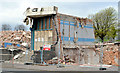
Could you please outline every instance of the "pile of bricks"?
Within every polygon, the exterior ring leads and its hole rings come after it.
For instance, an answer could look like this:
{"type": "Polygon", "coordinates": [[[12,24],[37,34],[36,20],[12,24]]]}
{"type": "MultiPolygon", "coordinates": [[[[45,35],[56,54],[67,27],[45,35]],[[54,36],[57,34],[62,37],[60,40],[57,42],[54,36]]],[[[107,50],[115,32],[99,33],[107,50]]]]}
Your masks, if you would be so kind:
{"type": "Polygon", "coordinates": [[[75,61],[69,58],[67,54],[65,57],[64,55],[64,60],[59,59],[56,57],[51,60],[50,60],[46,63],[51,64],[58,64],[58,62],[61,64],[67,64],[67,65],[71,64],[75,64],[75,61]]]}
{"type": "MultiPolygon", "coordinates": [[[[110,45],[106,44],[108,45],[104,45],[103,50],[103,64],[110,65],[112,65],[119,66],[118,61],[119,59],[120,61],[119,52],[120,54],[119,48],[120,46],[112,44],[110,45]]],[[[102,48],[97,48],[95,49],[99,51],[99,56],[100,54],[100,49],[102,48]]]]}
{"type": "MultiPolygon", "coordinates": [[[[31,42],[31,32],[29,31],[1,31],[0,34],[0,41],[3,41],[1,43],[2,47],[6,48],[7,47],[11,47],[11,45],[9,45],[5,46],[5,43],[14,44],[22,45],[20,44],[25,43],[27,43],[30,48],[31,42]]],[[[14,47],[22,49],[26,49],[22,47],[18,47],[17,45],[14,45],[14,47]]]]}
{"type": "Polygon", "coordinates": [[[120,56],[119,58],[118,53],[119,52],[118,49],[119,47],[115,45],[113,46],[108,46],[104,47],[103,59],[103,63],[109,65],[113,65],[118,66],[118,60],[120,60],[120,56]]]}

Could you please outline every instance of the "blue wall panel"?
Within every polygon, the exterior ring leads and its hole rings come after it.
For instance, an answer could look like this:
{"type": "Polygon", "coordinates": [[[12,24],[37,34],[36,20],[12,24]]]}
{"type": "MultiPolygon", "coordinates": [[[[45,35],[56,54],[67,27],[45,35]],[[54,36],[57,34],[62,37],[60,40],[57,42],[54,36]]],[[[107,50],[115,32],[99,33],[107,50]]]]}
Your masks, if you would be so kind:
{"type": "MultiPolygon", "coordinates": [[[[96,40],[93,38],[78,38],[78,41],[81,42],[94,42],[96,40]]],[[[69,41],[69,37],[64,37],[64,41],[69,41]]],[[[74,37],[70,37],[70,41],[73,41],[74,39],[74,37]]],[[[63,36],[61,36],[62,41],[63,40],[63,36]]]]}
{"type": "MultiPolygon", "coordinates": [[[[4,45],[5,49],[7,46],[8,45],[12,46],[13,44],[14,43],[9,43],[5,42],[4,45]]],[[[20,44],[16,44],[17,47],[20,47],[20,44]]]]}
{"type": "MultiPolygon", "coordinates": [[[[63,20],[62,19],[60,23],[61,23],[62,26],[64,24],[65,26],[64,30],[66,30],[64,31],[64,42],[67,42],[65,44],[68,44],[69,43],[69,41],[72,43],[73,43],[74,40],[74,34],[75,32],[74,31],[76,29],[77,32],[76,36],[78,37],[78,41],[77,41],[79,45],[79,42],[86,42],[87,43],[87,42],[90,43],[90,42],[94,42],[95,41],[95,38],[94,37],[93,25],[91,24],[84,25],[84,28],[81,28],[81,25],[79,25],[79,28],[77,28],[77,25],[74,25],[75,24],[75,22],[72,22],[70,21],[70,40],[69,40],[69,21],[64,21],[64,23],[63,23],[63,20]],[[74,29],[74,27],[76,28],[74,29]]],[[[61,39],[63,40],[63,36],[61,36],[61,39]]],[[[80,23],[79,23],[80,24],[80,23]]]]}

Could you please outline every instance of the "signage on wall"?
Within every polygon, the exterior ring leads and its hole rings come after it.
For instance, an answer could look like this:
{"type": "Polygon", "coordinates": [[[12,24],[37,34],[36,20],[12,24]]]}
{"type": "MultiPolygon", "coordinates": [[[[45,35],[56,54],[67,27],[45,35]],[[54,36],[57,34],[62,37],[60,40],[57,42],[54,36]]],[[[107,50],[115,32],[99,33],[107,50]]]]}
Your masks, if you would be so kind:
{"type": "Polygon", "coordinates": [[[51,45],[44,45],[43,48],[43,50],[47,50],[50,51],[51,49],[51,45]]]}

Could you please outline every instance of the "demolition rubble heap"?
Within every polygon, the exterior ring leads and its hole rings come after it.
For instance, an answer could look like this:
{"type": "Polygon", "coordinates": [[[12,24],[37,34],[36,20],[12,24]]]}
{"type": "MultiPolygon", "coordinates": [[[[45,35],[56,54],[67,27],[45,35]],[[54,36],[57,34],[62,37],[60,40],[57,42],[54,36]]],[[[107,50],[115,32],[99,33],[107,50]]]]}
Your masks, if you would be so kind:
{"type": "MultiPolygon", "coordinates": [[[[29,31],[1,31],[0,34],[0,41],[2,41],[2,47],[5,47],[4,43],[9,43],[20,44],[19,48],[17,45],[16,48],[18,49],[25,50],[26,48],[21,46],[23,42],[24,43],[27,43],[29,48],[31,45],[31,32],[29,31]]],[[[112,65],[118,66],[118,60],[120,60],[120,58],[118,54],[120,53],[119,50],[119,48],[120,46],[116,45],[113,43],[109,44],[111,43],[106,43],[108,44],[104,44],[103,49],[103,64],[112,65]]],[[[58,64],[58,59],[60,63],[67,64],[71,64],[75,65],[76,63],[75,59],[70,57],[70,55],[64,55],[64,60],[61,60],[56,57],[48,61],[47,60],[47,64],[58,64]]],[[[96,45],[96,49],[95,47],[92,48],[93,50],[91,51],[95,52],[95,55],[99,55],[99,57],[96,58],[99,59],[99,61],[98,59],[100,65],[100,48],[101,49],[100,45],[96,45]]],[[[87,47],[84,47],[84,49],[91,49],[91,48],[87,47]]],[[[9,47],[11,47],[11,45],[7,45],[6,48],[9,47]]],[[[83,53],[84,56],[86,53],[83,53]]],[[[94,56],[93,57],[94,59],[94,56]]]]}
{"type": "Polygon", "coordinates": [[[69,65],[70,64],[75,64],[75,61],[74,60],[69,58],[67,54],[65,57],[64,55],[64,60],[59,59],[56,57],[55,57],[51,60],[50,60],[46,63],[51,64],[58,64],[58,61],[60,63],[69,65]]]}
{"type": "Polygon", "coordinates": [[[30,47],[31,41],[31,32],[29,31],[1,31],[0,34],[1,34],[0,37],[0,41],[2,41],[1,46],[2,44],[2,47],[6,48],[11,47],[14,43],[14,47],[17,48],[22,49],[20,50],[25,50],[25,47],[20,46],[23,44],[21,43],[27,43],[28,45],[28,47],[30,47]],[[7,46],[6,44],[7,42],[7,46]],[[9,44],[8,45],[8,43],[9,43],[9,44]],[[10,46],[10,44],[11,44],[11,45],[10,46]]]}
{"type": "Polygon", "coordinates": [[[107,46],[105,47],[104,48],[103,59],[103,63],[109,65],[114,65],[118,66],[118,60],[120,60],[120,56],[118,56],[120,52],[119,51],[118,49],[120,48],[117,46],[107,46]]]}
{"type": "MultiPolygon", "coordinates": [[[[119,48],[120,46],[116,45],[113,43],[109,44],[105,44],[103,48],[103,64],[110,65],[112,65],[119,66],[118,61],[119,59],[120,61],[119,52],[120,54],[119,48]]],[[[96,48],[96,52],[98,52],[100,56],[100,50],[102,48],[98,47],[96,48]]]]}
{"type": "MultiPolygon", "coordinates": [[[[118,49],[119,49],[119,46],[118,45],[114,45],[114,43],[110,43],[112,44],[104,44],[103,51],[103,57],[102,61],[103,59],[103,64],[108,65],[112,65],[119,66],[118,61],[119,59],[120,61],[120,57],[117,55],[120,53],[118,49]]],[[[74,61],[76,60],[72,58],[68,55],[66,55],[65,57],[64,55],[64,60],[59,59],[56,57],[51,60],[50,60],[46,63],[51,64],[58,64],[58,60],[61,64],[65,64],[69,65],[69,64],[73,65],[77,65],[79,64],[74,61]]],[[[100,64],[101,58],[100,60],[101,53],[100,55],[101,51],[102,50],[99,50],[103,48],[99,46],[101,45],[97,45],[96,48],[92,48],[86,47],[86,49],[90,48],[88,49],[93,49],[93,53],[94,51],[95,53],[93,56],[94,59],[95,55],[96,55],[100,56],[96,58],[99,60],[95,60],[93,61],[98,61],[97,65],[98,64],[100,64]]],[[[90,57],[91,60],[91,57],[89,56],[86,57],[90,57]]],[[[85,55],[85,53],[82,54],[85,55]]],[[[89,63],[84,63],[87,64],[89,63]]]]}

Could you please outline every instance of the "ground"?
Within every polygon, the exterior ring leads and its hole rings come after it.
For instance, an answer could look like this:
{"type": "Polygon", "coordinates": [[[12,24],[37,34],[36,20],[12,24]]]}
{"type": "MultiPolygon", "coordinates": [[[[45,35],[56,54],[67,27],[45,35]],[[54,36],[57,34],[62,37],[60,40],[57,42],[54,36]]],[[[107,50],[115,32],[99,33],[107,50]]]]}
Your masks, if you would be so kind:
{"type": "MultiPolygon", "coordinates": [[[[17,64],[7,63],[2,63],[2,71],[99,71],[99,67],[88,67],[84,66],[86,67],[82,66],[82,67],[78,65],[79,66],[75,66],[67,65],[65,67],[57,68],[57,66],[55,65],[45,66],[31,65],[18,64],[16,63],[17,64]]],[[[105,71],[118,71],[118,67],[116,66],[112,66],[106,69],[108,70],[105,71]]]]}

